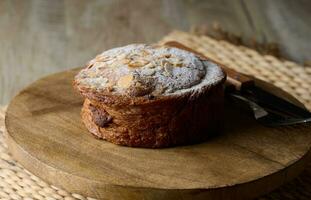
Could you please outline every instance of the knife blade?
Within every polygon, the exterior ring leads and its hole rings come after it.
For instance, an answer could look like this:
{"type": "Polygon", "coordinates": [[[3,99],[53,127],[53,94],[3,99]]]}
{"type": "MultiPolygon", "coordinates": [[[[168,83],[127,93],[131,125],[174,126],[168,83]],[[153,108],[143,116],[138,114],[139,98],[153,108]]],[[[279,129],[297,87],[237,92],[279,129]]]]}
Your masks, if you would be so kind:
{"type": "Polygon", "coordinates": [[[242,89],[242,93],[245,93],[249,98],[268,109],[278,110],[279,112],[290,115],[290,116],[297,117],[306,118],[311,117],[311,113],[305,109],[304,109],[281,98],[254,85],[253,87],[249,87],[243,91],[242,89]]]}
{"type": "Polygon", "coordinates": [[[255,119],[260,123],[266,126],[272,126],[270,127],[277,126],[300,124],[311,122],[311,117],[302,118],[298,117],[290,117],[282,115],[278,113],[272,112],[267,112],[267,110],[251,100],[243,96],[238,92],[229,92],[231,93],[227,93],[227,96],[232,99],[232,100],[237,101],[237,100],[243,102],[248,105],[249,109],[252,110],[255,119]]]}
{"type": "Polygon", "coordinates": [[[229,93],[231,97],[242,100],[247,103],[254,113],[254,117],[259,121],[267,125],[290,125],[298,123],[306,123],[311,121],[311,114],[309,111],[294,104],[271,93],[271,92],[264,89],[256,85],[254,79],[246,75],[242,74],[219,63],[205,56],[201,53],[194,50],[178,42],[174,41],[169,41],[165,43],[165,45],[178,48],[194,53],[202,59],[211,61],[219,65],[225,71],[227,75],[226,88],[227,93],[229,93]]]}

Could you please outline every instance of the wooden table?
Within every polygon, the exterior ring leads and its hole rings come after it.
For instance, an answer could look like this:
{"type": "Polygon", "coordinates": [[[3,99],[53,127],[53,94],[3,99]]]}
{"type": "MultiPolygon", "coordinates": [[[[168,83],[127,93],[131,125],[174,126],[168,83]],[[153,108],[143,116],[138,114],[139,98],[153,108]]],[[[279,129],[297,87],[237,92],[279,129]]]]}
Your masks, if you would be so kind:
{"type": "Polygon", "coordinates": [[[59,0],[49,1],[27,0],[22,1],[16,0],[1,0],[0,6],[0,104],[7,104],[12,97],[21,89],[38,78],[51,73],[82,65],[98,53],[109,48],[135,42],[155,42],[173,29],[189,30],[194,25],[207,25],[209,31],[213,32],[213,24],[218,23],[224,30],[242,37],[247,41],[257,40],[261,42],[276,42],[282,45],[283,54],[298,61],[310,58],[311,45],[309,45],[311,28],[310,11],[311,1],[306,0],[292,1],[247,1],[215,0],[201,1],[177,0],[167,1],[137,0],[130,1],[126,0],[93,0],[89,1],[79,0],[59,0]]]}

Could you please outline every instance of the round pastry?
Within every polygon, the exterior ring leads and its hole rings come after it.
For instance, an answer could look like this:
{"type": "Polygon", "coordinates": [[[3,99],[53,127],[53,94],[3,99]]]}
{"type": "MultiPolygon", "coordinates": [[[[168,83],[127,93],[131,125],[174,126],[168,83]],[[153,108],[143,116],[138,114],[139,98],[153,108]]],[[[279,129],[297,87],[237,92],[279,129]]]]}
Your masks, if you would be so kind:
{"type": "Polygon", "coordinates": [[[223,119],[223,84],[225,80],[225,75],[218,64],[200,58],[192,53],[176,48],[158,45],[133,44],[126,46],[112,49],[102,53],[88,63],[86,67],[77,74],[74,81],[75,88],[86,98],[82,110],[82,120],[89,131],[97,137],[116,144],[137,147],[159,148],[192,143],[203,141],[207,138],[216,134],[221,130],[223,119]]]}

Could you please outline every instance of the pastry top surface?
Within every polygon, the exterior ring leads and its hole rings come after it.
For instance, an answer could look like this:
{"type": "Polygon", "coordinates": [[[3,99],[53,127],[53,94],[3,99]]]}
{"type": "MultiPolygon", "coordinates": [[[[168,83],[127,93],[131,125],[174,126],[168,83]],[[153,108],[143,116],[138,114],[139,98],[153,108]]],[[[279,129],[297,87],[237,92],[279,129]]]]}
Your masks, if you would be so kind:
{"type": "Polygon", "coordinates": [[[202,60],[192,53],[177,48],[155,45],[135,44],[125,46],[112,49],[104,52],[98,55],[87,64],[86,68],[82,69],[75,77],[75,82],[80,86],[87,88],[96,90],[97,92],[104,91],[108,91],[114,94],[137,96],[152,95],[157,96],[183,93],[192,90],[200,89],[201,86],[212,85],[222,80],[225,76],[220,67],[210,61],[202,60]]]}

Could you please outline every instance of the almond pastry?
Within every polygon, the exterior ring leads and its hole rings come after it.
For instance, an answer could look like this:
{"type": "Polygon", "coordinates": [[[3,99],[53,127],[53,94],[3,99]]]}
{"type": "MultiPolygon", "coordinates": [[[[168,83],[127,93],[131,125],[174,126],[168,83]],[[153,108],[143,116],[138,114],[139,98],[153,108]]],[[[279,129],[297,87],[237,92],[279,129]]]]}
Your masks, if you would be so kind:
{"type": "Polygon", "coordinates": [[[82,120],[89,131],[97,137],[116,144],[135,147],[159,148],[201,142],[218,133],[221,129],[223,121],[223,86],[225,79],[225,75],[220,66],[208,60],[204,60],[190,52],[166,46],[139,44],[132,44],[127,46],[112,49],[102,53],[92,60],[75,76],[74,86],[85,99],[82,111],[82,120]]]}

